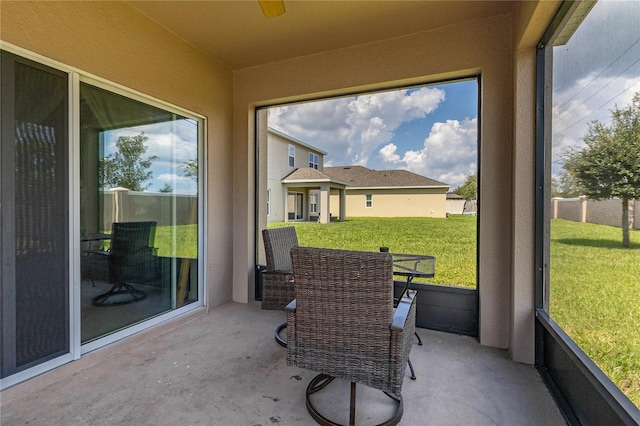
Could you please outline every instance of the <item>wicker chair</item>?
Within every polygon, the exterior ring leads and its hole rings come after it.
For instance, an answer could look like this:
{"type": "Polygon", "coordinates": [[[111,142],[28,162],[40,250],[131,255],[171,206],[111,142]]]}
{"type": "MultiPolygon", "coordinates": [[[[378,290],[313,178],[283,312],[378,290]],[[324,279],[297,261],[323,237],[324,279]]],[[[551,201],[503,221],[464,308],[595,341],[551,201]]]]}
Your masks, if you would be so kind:
{"type": "Polygon", "coordinates": [[[415,290],[407,290],[394,310],[392,260],[388,253],[350,251],[303,247],[295,247],[291,251],[297,298],[287,306],[287,364],[319,372],[307,387],[306,396],[307,409],[313,418],[320,424],[332,425],[337,424],[318,413],[309,396],[323,389],[336,377],[351,382],[350,424],[355,424],[355,390],[358,383],[383,391],[396,402],[396,412],[384,425],[398,424],[402,416],[403,408],[401,390],[415,329],[415,290]]]}
{"type": "MultiPolygon", "coordinates": [[[[295,293],[290,253],[291,248],[298,245],[298,241],[295,227],[290,226],[288,227],[265,229],[262,231],[267,263],[267,268],[262,273],[263,280],[262,297],[262,309],[273,310],[283,310],[291,300],[295,299],[295,293]]],[[[286,346],[286,341],[281,337],[280,333],[286,326],[286,321],[277,327],[275,334],[276,341],[282,346],[286,346]]]]}

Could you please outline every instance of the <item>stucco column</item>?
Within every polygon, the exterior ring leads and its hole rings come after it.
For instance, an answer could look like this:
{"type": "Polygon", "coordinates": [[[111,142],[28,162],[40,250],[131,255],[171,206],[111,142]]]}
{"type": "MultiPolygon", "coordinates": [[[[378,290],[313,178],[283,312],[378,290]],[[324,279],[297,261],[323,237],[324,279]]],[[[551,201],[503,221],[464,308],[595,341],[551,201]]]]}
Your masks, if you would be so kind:
{"type": "Polygon", "coordinates": [[[319,200],[321,208],[319,214],[319,223],[330,223],[330,192],[329,185],[323,184],[320,188],[320,200],[319,200]]]}
{"type": "Polygon", "coordinates": [[[347,189],[343,188],[339,191],[340,200],[339,205],[340,209],[339,220],[341,221],[345,221],[346,219],[346,190],[347,189]]]}
{"type": "Polygon", "coordinates": [[[283,205],[283,220],[284,222],[288,222],[288,188],[286,187],[284,188],[283,205]]]}

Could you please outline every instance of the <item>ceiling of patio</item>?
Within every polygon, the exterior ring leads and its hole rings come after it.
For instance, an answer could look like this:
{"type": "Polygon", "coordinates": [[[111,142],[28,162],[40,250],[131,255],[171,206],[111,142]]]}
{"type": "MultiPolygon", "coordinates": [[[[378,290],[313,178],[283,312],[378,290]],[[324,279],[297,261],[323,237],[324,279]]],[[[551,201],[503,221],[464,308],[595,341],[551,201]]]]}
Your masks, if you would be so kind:
{"type": "Polygon", "coordinates": [[[140,1],[134,0],[125,2],[180,37],[233,69],[239,69],[300,56],[304,56],[354,45],[363,44],[447,26],[456,23],[509,12],[514,4],[510,1],[315,1],[285,0],[286,14],[273,18],[264,17],[257,0],[231,1],[140,1]]]}

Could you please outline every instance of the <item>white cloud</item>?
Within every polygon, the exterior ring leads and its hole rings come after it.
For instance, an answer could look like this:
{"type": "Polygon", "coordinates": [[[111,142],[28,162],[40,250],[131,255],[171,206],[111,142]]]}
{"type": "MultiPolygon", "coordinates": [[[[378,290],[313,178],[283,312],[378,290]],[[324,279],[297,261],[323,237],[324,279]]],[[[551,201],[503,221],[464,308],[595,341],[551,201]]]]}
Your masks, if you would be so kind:
{"type": "Polygon", "coordinates": [[[385,163],[399,163],[401,160],[400,156],[396,153],[397,151],[397,147],[394,143],[389,143],[379,150],[379,155],[385,163]]]}
{"type": "Polygon", "coordinates": [[[624,108],[631,103],[633,95],[640,90],[640,71],[637,75],[619,76],[614,78],[590,75],[578,80],[572,86],[565,86],[565,90],[556,90],[553,95],[554,103],[552,111],[553,123],[552,150],[553,174],[558,173],[561,169],[563,155],[571,148],[579,148],[584,146],[583,139],[588,131],[590,123],[596,120],[606,125],[611,123],[611,110],[624,108]]]}
{"type": "Polygon", "coordinates": [[[194,181],[191,178],[175,174],[168,173],[164,173],[159,175],[156,179],[161,182],[166,183],[185,183],[194,181]]]}
{"type": "Polygon", "coordinates": [[[566,45],[555,47],[553,53],[553,101],[552,174],[561,172],[563,154],[569,149],[584,147],[583,140],[589,129],[589,124],[596,120],[606,125],[611,121],[611,110],[628,106],[631,102],[633,95],[640,90],[640,28],[638,22],[640,2],[598,1],[566,45]]]}
{"type": "Polygon", "coordinates": [[[382,146],[392,140],[394,133],[400,125],[411,120],[424,117],[438,108],[445,98],[444,90],[432,87],[426,87],[415,90],[403,90],[363,95],[353,98],[345,98],[273,108],[269,110],[269,126],[326,151],[325,165],[355,164],[366,165],[382,146]]]}
{"type": "Polygon", "coordinates": [[[166,184],[168,184],[173,188],[173,193],[184,194],[193,194],[197,193],[197,183],[193,179],[179,175],[170,173],[163,173],[154,178],[154,187],[150,190],[157,190],[161,188],[166,184]]]}
{"type": "Polygon", "coordinates": [[[382,168],[402,168],[450,184],[452,189],[464,183],[465,177],[470,174],[477,173],[477,118],[461,120],[448,120],[443,123],[434,123],[429,135],[425,140],[422,150],[408,150],[400,156],[394,144],[389,144],[380,149],[378,155],[382,168]]]}

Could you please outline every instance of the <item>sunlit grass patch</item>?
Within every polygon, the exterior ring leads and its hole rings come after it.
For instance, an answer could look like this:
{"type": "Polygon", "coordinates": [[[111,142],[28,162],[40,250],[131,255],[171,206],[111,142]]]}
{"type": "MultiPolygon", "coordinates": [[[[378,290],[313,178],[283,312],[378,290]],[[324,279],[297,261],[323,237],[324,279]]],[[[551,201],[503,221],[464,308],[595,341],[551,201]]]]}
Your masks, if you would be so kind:
{"type": "Polygon", "coordinates": [[[558,220],[553,220],[551,231],[550,286],[550,315],[581,348],[636,405],[640,407],[640,231],[635,230],[630,232],[631,247],[626,249],[621,247],[622,236],[619,228],[607,226],[558,220]]]}

